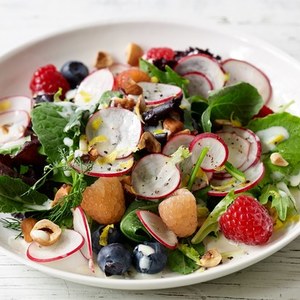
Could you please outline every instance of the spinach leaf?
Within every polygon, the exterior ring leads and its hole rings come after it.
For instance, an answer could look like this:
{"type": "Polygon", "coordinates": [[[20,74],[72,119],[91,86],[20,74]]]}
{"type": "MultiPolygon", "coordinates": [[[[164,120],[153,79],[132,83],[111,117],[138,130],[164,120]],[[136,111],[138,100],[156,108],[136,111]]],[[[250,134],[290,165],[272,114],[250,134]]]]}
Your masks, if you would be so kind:
{"type": "Polygon", "coordinates": [[[201,120],[204,131],[211,131],[213,121],[217,119],[221,119],[230,120],[232,119],[240,121],[242,125],[246,125],[250,121],[253,116],[257,114],[263,105],[263,100],[261,96],[258,92],[256,88],[249,84],[244,82],[241,82],[210,93],[208,99],[208,105],[209,105],[202,115],[202,119],[201,120]]]}
{"type": "Polygon", "coordinates": [[[188,274],[192,273],[196,270],[199,269],[199,265],[191,259],[182,253],[180,250],[176,249],[168,254],[168,258],[167,263],[172,272],[176,272],[182,274],[188,274]]]}
{"type": "Polygon", "coordinates": [[[61,159],[61,152],[67,151],[68,147],[64,143],[64,138],[68,137],[68,134],[64,130],[65,126],[69,123],[69,118],[73,115],[74,109],[71,105],[69,106],[56,105],[53,103],[42,103],[34,108],[32,112],[32,126],[33,130],[36,134],[43,148],[43,152],[47,155],[51,163],[59,162],[61,159]]]}
{"type": "Polygon", "coordinates": [[[152,77],[156,77],[159,81],[159,82],[164,83],[175,85],[179,87],[183,90],[184,95],[187,96],[188,94],[187,90],[188,80],[182,77],[173,70],[168,66],[165,67],[165,71],[162,71],[152,64],[145,60],[141,59],[140,58],[139,65],[140,69],[147,73],[152,77]]]}
{"type": "Polygon", "coordinates": [[[134,241],[138,242],[151,241],[152,237],[144,226],[140,221],[136,213],[138,209],[148,210],[153,212],[157,212],[158,207],[158,203],[151,201],[135,201],[130,204],[125,213],[120,223],[120,229],[125,236],[134,241]]]}
{"type": "Polygon", "coordinates": [[[283,167],[277,166],[271,163],[270,158],[270,153],[265,154],[263,157],[263,161],[266,168],[266,174],[263,183],[272,183],[278,181],[283,181],[289,184],[290,175],[297,175],[300,171],[300,157],[299,153],[300,137],[300,118],[296,116],[290,114],[286,112],[281,113],[277,113],[269,115],[263,118],[258,118],[253,120],[248,124],[248,128],[255,132],[275,126],[283,126],[287,130],[289,134],[289,138],[277,144],[274,152],[280,153],[285,160],[289,163],[288,166],[283,167]],[[281,176],[272,176],[275,174],[281,174],[281,176]]]}
{"type": "MultiPolygon", "coordinates": [[[[43,204],[48,198],[44,195],[34,190],[31,190],[29,186],[22,181],[22,180],[18,178],[14,178],[7,176],[0,176],[0,211],[4,213],[26,212],[27,211],[38,210],[38,206],[43,204]]],[[[44,209],[42,206],[40,209],[44,209]]]]}

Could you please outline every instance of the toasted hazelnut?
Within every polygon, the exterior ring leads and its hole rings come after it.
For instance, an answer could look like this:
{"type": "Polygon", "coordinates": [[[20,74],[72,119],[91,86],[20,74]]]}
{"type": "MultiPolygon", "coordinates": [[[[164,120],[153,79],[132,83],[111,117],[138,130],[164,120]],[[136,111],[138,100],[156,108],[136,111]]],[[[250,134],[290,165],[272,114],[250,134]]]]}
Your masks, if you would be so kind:
{"type": "Polygon", "coordinates": [[[143,52],[142,48],[138,45],[134,43],[130,43],[127,47],[126,51],[127,55],[127,63],[132,66],[138,66],[139,62],[139,60],[142,56],[144,52],[143,52]]]}
{"type": "Polygon", "coordinates": [[[144,132],[141,137],[139,143],[137,147],[141,150],[141,149],[145,149],[152,153],[160,153],[161,151],[161,144],[159,143],[151,132],[144,132]]]}
{"type": "Polygon", "coordinates": [[[49,246],[57,242],[59,239],[61,235],[62,231],[60,227],[51,221],[47,219],[44,219],[37,222],[32,229],[30,233],[32,240],[36,242],[42,246],[49,246]]]}
{"type": "Polygon", "coordinates": [[[277,153],[272,153],[270,157],[271,163],[274,165],[284,167],[289,165],[289,163],[283,158],[281,154],[276,152],[277,153]]]}
{"type": "Polygon", "coordinates": [[[200,261],[201,265],[201,266],[207,268],[214,267],[220,264],[222,260],[222,256],[221,255],[218,251],[218,250],[214,248],[209,250],[201,257],[200,261]]]}
{"type": "Polygon", "coordinates": [[[113,64],[113,60],[111,56],[107,53],[105,52],[99,51],[97,56],[95,66],[97,69],[106,68],[112,65],[113,64]]]}
{"type": "Polygon", "coordinates": [[[118,98],[113,100],[113,106],[116,107],[121,107],[129,110],[133,110],[134,106],[135,108],[136,103],[134,99],[126,98],[118,98]]]}
{"type": "Polygon", "coordinates": [[[128,80],[128,81],[123,87],[124,91],[126,94],[137,95],[141,95],[143,93],[143,89],[134,81],[132,80],[128,80]]]}
{"type": "Polygon", "coordinates": [[[37,220],[33,218],[25,218],[21,223],[21,228],[24,238],[26,242],[32,242],[32,237],[31,239],[30,233],[32,229],[37,222],[37,220]]]}
{"type": "Polygon", "coordinates": [[[179,120],[178,120],[171,118],[166,118],[163,122],[163,128],[170,131],[171,134],[174,134],[183,130],[184,124],[179,120]]]}

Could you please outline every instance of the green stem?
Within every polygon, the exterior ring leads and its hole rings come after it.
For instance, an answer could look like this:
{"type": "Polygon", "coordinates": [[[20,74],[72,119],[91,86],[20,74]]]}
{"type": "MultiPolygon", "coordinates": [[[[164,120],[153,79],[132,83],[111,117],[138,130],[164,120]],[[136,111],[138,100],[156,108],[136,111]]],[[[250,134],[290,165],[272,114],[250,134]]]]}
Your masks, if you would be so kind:
{"type": "Polygon", "coordinates": [[[195,181],[197,173],[206,155],[209,150],[209,147],[204,147],[201,152],[193,169],[187,185],[188,190],[192,190],[191,189],[195,181]]]}
{"type": "Polygon", "coordinates": [[[227,161],[225,164],[225,169],[228,173],[241,182],[245,182],[246,180],[246,178],[243,172],[242,172],[236,168],[229,162],[227,161]]]}

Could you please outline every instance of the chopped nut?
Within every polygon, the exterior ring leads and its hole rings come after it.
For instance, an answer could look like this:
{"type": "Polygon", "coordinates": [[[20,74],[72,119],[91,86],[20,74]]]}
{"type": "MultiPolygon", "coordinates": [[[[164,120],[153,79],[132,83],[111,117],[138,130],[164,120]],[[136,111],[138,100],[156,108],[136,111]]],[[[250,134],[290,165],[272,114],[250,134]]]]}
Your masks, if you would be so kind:
{"type": "Polygon", "coordinates": [[[125,85],[124,83],[123,89],[126,94],[137,95],[141,95],[143,93],[143,89],[134,81],[135,80],[129,79],[128,82],[127,81],[125,85]]]}
{"type": "Polygon", "coordinates": [[[143,52],[142,48],[138,45],[134,43],[130,43],[127,47],[126,51],[127,53],[127,63],[132,66],[138,66],[139,62],[139,60],[142,56],[144,52],[143,52]]]}
{"type": "Polygon", "coordinates": [[[99,51],[97,56],[95,66],[97,69],[106,68],[112,65],[113,64],[113,60],[111,56],[107,53],[105,52],[99,51]]]}
{"type": "Polygon", "coordinates": [[[270,157],[271,163],[274,165],[284,167],[289,165],[289,163],[283,158],[281,154],[276,152],[277,153],[272,153],[270,157]]]}
{"type": "Polygon", "coordinates": [[[43,246],[49,246],[53,244],[58,241],[61,235],[62,231],[60,227],[51,221],[47,219],[44,219],[37,222],[32,229],[30,233],[32,240],[43,246]]]}
{"type": "Polygon", "coordinates": [[[221,255],[218,251],[218,250],[214,248],[209,250],[201,257],[200,261],[201,265],[201,266],[207,268],[214,267],[220,264],[222,260],[222,256],[221,255]]]}
{"type": "Polygon", "coordinates": [[[171,118],[166,118],[163,122],[163,128],[170,131],[171,134],[174,134],[183,130],[184,124],[179,120],[178,120],[171,118]]]}
{"type": "Polygon", "coordinates": [[[151,132],[144,132],[141,137],[139,143],[137,147],[141,150],[146,148],[146,150],[152,153],[160,153],[161,151],[161,144],[159,143],[151,132]]]}
{"type": "Polygon", "coordinates": [[[25,218],[21,223],[21,228],[24,238],[26,242],[32,242],[32,237],[31,239],[30,233],[32,229],[37,222],[37,220],[33,218],[25,218]]]}
{"type": "Polygon", "coordinates": [[[113,102],[112,106],[117,107],[121,107],[129,110],[133,110],[134,106],[135,108],[136,103],[134,99],[126,98],[117,98],[113,100],[113,102]]]}
{"type": "Polygon", "coordinates": [[[55,195],[54,199],[51,204],[52,207],[56,205],[58,202],[59,204],[59,200],[66,196],[70,193],[71,189],[71,185],[65,184],[63,184],[57,191],[55,195]]]}

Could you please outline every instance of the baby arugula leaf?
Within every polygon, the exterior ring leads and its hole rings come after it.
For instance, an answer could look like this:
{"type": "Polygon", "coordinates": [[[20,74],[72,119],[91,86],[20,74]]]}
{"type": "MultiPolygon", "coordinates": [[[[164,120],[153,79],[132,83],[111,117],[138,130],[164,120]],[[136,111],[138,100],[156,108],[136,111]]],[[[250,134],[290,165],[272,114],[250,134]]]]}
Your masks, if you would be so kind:
{"type": "Polygon", "coordinates": [[[250,121],[253,116],[257,114],[263,105],[263,100],[261,96],[258,92],[256,88],[249,84],[244,82],[242,82],[234,85],[228,86],[216,91],[211,92],[208,97],[208,106],[202,115],[201,120],[202,126],[204,131],[209,132],[211,131],[213,121],[217,119],[232,120],[238,120],[242,125],[246,125],[250,121]]]}

